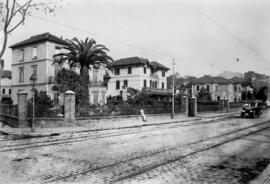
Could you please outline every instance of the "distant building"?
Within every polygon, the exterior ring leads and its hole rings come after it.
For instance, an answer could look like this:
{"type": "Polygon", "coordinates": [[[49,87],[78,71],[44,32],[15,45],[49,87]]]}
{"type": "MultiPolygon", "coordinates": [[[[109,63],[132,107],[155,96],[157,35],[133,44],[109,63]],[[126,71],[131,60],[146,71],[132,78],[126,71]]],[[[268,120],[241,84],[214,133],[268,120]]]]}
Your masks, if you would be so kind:
{"type": "Polygon", "coordinates": [[[146,59],[137,57],[132,57],[128,58],[120,59],[112,63],[111,67],[111,71],[110,77],[111,77],[108,83],[108,95],[113,96],[117,96],[125,93],[125,89],[129,87],[139,90],[144,90],[151,95],[156,97],[160,99],[160,97],[166,96],[167,97],[171,95],[171,90],[167,90],[167,81],[166,79],[168,75],[167,72],[169,68],[155,61],[150,62],[146,59]]]}
{"type": "Polygon", "coordinates": [[[31,86],[29,78],[33,75],[37,77],[37,81],[35,87],[39,91],[46,91],[49,96],[53,99],[54,93],[51,89],[53,85],[53,80],[56,74],[59,70],[59,67],[53,63],[53,55],[60,53],[60,48],[66,44],[64,40],[53,35],[49,33],[45,33],[33,36],[28,39],[22,41],[9,47],[12,49],[12,89],[12,99],[14,104],[17,104],[17,93],[22,90],[27,91],[29,99],[31,96],[31,92],[32,86],[31,86]]]}
{"type": "Polygon", "coordinates": [[[230,103],[231,102],[239,102],[241,101],[241,97],[242,91],[243,89],[241,85],[241,81],[237,80],[236,78],[232,79],[226,79],[222,77],[212,77],[208,75],[193,80],[192,83],[192,96],[197,96],[198,94],[201,90],[203,88],[209,91],[211,95],[211,97],[213,101],[217,101],[223,99],[228,99],[230,103]]]}
{"type": "Polygon", "coordinates": [[[3,103],[7,103],[11,102],[12,88],[12,78],[11,71],[9,70],[3,70],[2,72],[1,70],[1,75],[0,92],[1,102],[3,103]]]}
{"type": "Polygon", "coordinates": [[[101,69],[94,69],[91,71],[90,72],[90,79],[89,96],[90,103],[91,105],[93,104],[97,105],[98,104],[102,105],[107,103],[107,97],[106,99],[107,93],[107,89],[106,84],[104,81],[104,77],[106,74],[106,72],[104,68],[99,68],[101,69]]]}

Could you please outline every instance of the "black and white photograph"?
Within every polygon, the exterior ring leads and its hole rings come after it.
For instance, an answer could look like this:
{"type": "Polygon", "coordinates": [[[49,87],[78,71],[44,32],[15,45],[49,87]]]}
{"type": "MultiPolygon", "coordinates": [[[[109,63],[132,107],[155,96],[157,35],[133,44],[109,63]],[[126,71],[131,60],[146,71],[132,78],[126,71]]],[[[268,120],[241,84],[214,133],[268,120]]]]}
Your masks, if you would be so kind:
{"type": "Polygon", "coordinates": [[[270,184],[270,0],[0,0],[0,184],[270,184]]]}

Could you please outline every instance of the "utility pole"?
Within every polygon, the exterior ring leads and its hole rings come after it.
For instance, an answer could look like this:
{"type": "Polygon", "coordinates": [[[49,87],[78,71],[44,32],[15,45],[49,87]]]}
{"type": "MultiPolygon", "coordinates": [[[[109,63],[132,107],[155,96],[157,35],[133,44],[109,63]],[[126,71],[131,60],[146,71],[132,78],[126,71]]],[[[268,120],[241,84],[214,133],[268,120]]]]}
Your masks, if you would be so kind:
{"type": "Polygon", "coordinates": [[[175,82],[174,70],[175,62],[173,57],[173,61],[172,76],[172,108],[171,119],[174,119],[174,92],[175,88],[174,90],[175,82]]]}

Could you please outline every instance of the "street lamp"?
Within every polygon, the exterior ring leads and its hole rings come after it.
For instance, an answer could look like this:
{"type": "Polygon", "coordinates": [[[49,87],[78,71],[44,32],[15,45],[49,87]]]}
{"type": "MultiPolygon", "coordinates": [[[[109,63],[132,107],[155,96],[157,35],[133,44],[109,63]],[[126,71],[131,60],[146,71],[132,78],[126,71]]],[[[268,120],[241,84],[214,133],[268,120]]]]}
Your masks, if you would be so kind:
{"type": "Polygon", "coordinates": [[[174,101],[175,97],[174,94],[175,86],[174,88],[175,82],[174,70],[175,62],[173,57],[173,68],[172,75],[173,73],[172,80],[172,106],[171,119],[174,119],[174,107],[175,109],[174,104],[175,106],[174,101]]]}
{"type": "Polygon", "coordinates": [[[35,84],[37,80],[37,77],[33,74],[32,74],[29,80],[30,80],[30,82],[32,86],[32,101],[33,99],[32,104],[32,116],[31,131],[34,132],[35,130],[35,84]]]}

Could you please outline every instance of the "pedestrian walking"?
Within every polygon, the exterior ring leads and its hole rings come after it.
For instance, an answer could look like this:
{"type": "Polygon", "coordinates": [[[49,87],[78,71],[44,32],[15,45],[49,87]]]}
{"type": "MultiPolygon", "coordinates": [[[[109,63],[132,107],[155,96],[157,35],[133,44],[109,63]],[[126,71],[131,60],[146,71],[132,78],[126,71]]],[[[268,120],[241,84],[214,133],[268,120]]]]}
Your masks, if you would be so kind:
{"type": "Polygon", "coordinates": [[[143,122],[147,122],[146,117],[145,113],[144,115],[144,110],[142,109],[140,109],[140,113],[142,117],[143,122]]]}

